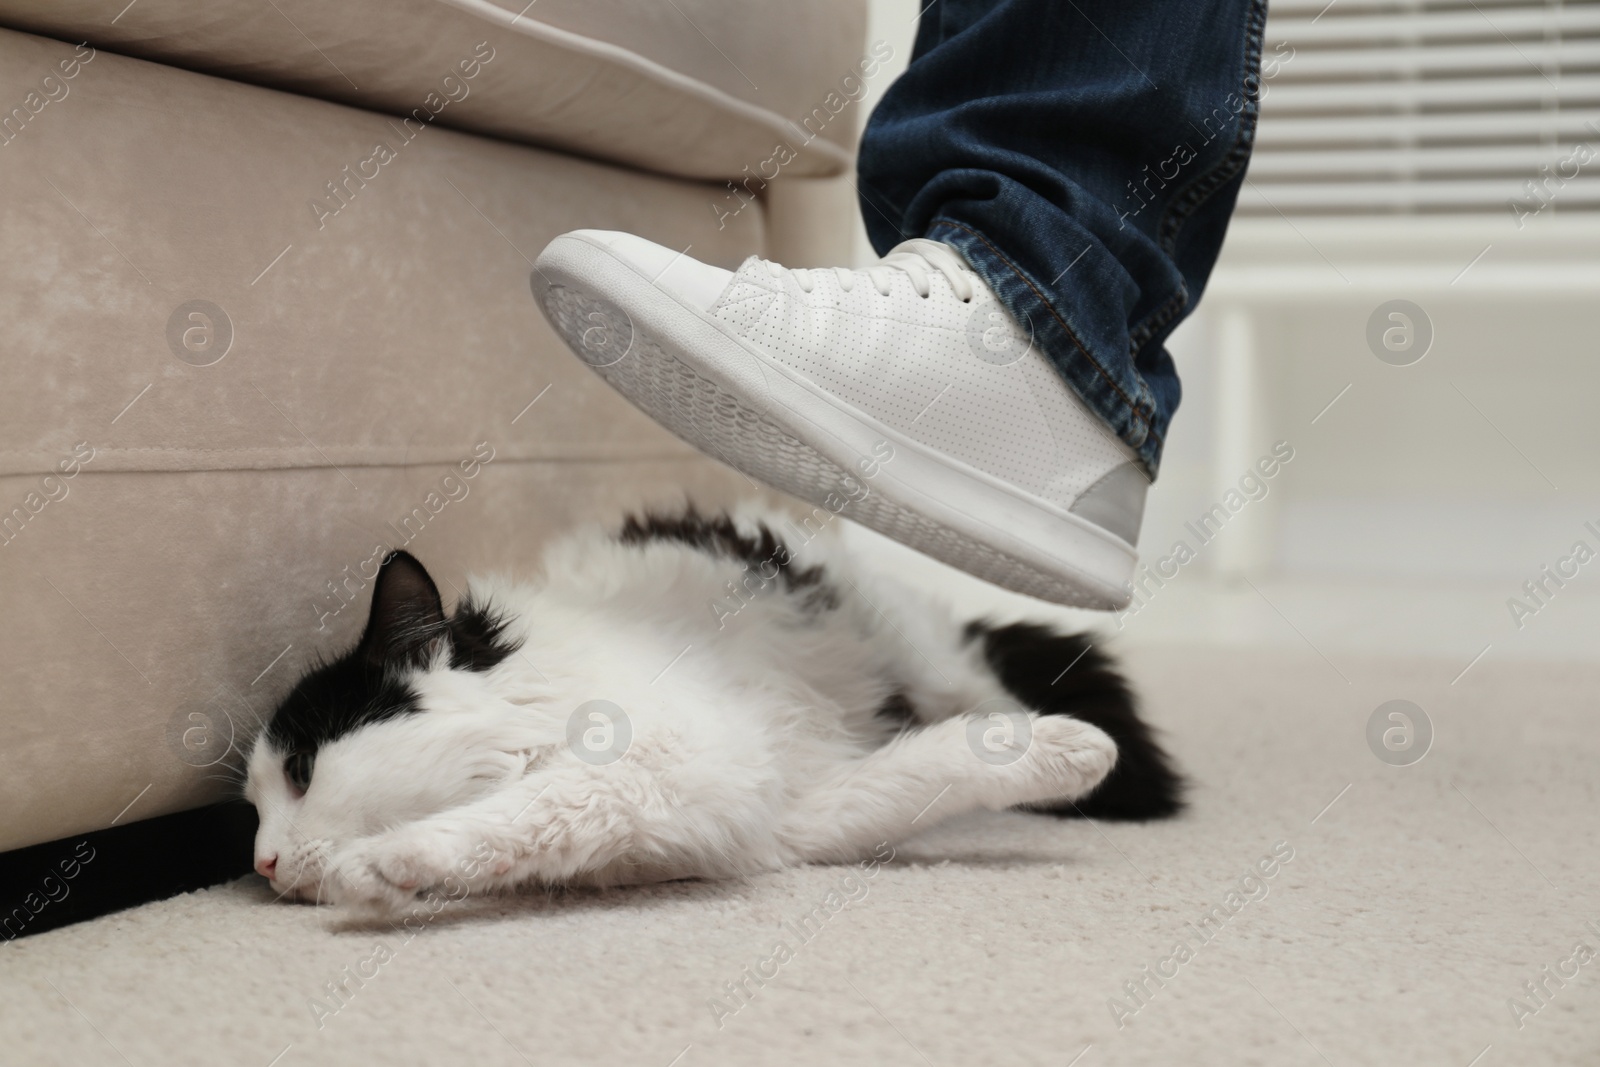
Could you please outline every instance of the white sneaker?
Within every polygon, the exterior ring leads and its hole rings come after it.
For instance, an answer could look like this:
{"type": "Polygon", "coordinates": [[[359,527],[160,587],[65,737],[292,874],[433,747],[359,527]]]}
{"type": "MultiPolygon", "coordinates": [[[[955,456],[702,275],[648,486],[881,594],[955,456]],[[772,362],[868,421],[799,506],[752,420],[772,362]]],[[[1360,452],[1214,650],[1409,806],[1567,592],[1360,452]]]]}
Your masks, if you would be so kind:
{"type": "Polygon", "coordinates": [[[541,253],[531,280],[536,299],[574,352],[627,398],[679,437],[766,484],[844,515],[938,559],[1003,587],[1062,604],[1110,610],[1126,605],[1147,481],[1130,450],[1083,404],[952,247],[926,239],[908,240],[868,270],[790,270],[752,256],[735,272],[697,262],[669,248],[620,232],[581,230],[558,237],[541,253]]]}

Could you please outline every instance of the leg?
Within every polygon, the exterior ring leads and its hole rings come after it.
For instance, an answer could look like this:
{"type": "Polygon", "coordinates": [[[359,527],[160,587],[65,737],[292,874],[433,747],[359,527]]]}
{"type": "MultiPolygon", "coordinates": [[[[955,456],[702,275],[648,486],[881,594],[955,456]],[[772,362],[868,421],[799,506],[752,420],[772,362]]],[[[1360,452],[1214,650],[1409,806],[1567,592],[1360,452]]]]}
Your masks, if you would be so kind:
{"type": "Polygon", "coordinates": [[[935,0],[923,14],[914,62],[875,111],[862,142],[859,176],[866,222],[883,259],[865,271],[789,269],[753,258],[730,272],[628,234],[581,230],[558,238],[541,253],[532,285],[554,327],[595,372],[680,437],[748,474],[1005,588],[1064,604],[1106,611],[1128,603],[1144,500],[1180,390],[1164,339],[1199,297],[1222,240],[1253,138],[1265,0],[1129,4],[1122,0],[935,0]]]}
{"type": "Polygon", "coordinates": [[[979,808],[997,810],[1016,805],[1084,795],[1104,778],[1116,760],[1115,744],[1097,728],[1070,717],[1026,714],[1023,722],[992,721],[986,717],[959,716],[910,732],[856,762],[799,799],[785,822],[784,842],[789,862],[837,862],[855,860],[879,843],[900,840],[941,820],[979,808]]]}
{"type": "Polygon", "coordinates": [[[922,14],[912,63],[873,112],[861,142],[859,173],[864,221],[880,255],[907,238],[928,236],[957,247],[1077,393],[1154,474],[1168,423],[1180,397],[1177,375],[1162,342],[1198,299],[1218,253],[1253,143],[1265,5],[1261,0],[1211,0],[1182,4],[1131,4],[1123,0],[936,0],[922,14]]]}
{"type": "Polygon", "coordinates": [[[665,802],[652,774],[626,761],[595,768],[574,763],[520,779],[484,798],[353,843],[334,855],[329,869],[333,901],[383,913],[399,911],[413,903],[417,891],[454,882],[479,892],[533,882],[560,883],[613,862],[636,841],[651,810],[659,811],[665,802]]]}
{"type": "Polygon", "coordinates": [[[1066,635],[1040,625],[959,624],[943,604],[893,580],[853,577],[871,596],[891,628],[874,615],[862,619],[920,722],[933,723],[959,715],[1015,714],[1023,708],[1044,715],[1068,716],[1103,730],[1118,746],[1115,770],[1088,797],[1067,793],[1035,808],[1059,814],[1131,819],[1171,816],[1181,809],[1182,780],[1139,712],[1131,687],[1093,635],[1066,635]]]}

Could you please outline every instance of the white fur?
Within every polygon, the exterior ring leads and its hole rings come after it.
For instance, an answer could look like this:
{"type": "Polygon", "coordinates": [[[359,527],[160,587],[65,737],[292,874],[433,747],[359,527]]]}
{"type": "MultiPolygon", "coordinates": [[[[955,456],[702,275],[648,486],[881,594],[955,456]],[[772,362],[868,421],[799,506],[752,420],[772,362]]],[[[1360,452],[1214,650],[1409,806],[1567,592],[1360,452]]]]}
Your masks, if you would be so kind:
{"type": "Polygon", "coordinates": [[[839,607],[818,611],[738,563],[668,541],[628,547],[593,529],[552,546],[538,583],[474,582],[474,591],[507,615],[522,650],[485,673],[451,669],[444,651],[409,680],[420,693],[423,712],[365,726],[320,750],[309,790],[298,798],[283,777],[283,754],[261,739],[249,757],[247,795],[262,815],[256,855],[277,857],[276,890],[391,913],[412,904],[419,890],[451,883],[479,893],[530,884],[614,884],[684,877],[720,878],[808,862],[850,861],[960,812],[1081,796],[1101,781],[1115,763],[1115,745],[1100,729],[1063,715],[1031,716],[1032,742],[1017,761],[999,767],[978,758],[967,743],[974,710],[1007,694],[944,606],[890,581],[856,572],[827,530],[801,547],[781,516],[748,513],[738,521],[789,532],[797,568],[822,563],[839,607]],[[619,760],[599,767],[579,759],[567,745],[567,723],[575,708],[595,698],[612,702],[626,713],[633,741],[619,760]],[[919,721],[907,730],[876,712],[895,693],[906,694],[919,721]],[[741,581],[760,591],[742,601],[729,591],[741,581]]]}

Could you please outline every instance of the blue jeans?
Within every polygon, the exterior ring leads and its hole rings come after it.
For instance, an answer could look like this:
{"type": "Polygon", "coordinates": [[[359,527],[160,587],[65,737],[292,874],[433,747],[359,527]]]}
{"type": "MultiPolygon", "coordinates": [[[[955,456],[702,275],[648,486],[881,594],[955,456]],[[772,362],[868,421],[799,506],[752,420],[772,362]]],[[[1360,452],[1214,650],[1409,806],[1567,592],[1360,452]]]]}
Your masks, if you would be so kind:
{"type": "Polygon", "coordinates": [[[1179,379],[1164,340],[1197,303],[1219,251],[1245,172],[1255,130],[1265,0],[934,0],[922,15],[910,68],[889,89],[867,123],[859,153],[859,188],[867,232],[880,254],[908,237],[929,236],[957,247],[1086,403],[1137,453],[1153,477],[1180,393],[1179,379]]]}

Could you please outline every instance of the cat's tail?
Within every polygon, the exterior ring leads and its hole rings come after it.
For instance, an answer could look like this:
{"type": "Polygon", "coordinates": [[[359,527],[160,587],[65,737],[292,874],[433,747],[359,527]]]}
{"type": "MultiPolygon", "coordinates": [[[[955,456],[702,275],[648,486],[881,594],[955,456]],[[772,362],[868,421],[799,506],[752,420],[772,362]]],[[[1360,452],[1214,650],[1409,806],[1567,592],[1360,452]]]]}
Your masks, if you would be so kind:
{"type": "Polygon", "coordinates": [[[1044,714],[1067,714],[1100,728],[1118,744],[1118,759],[1112,771],[1094,791],[1078,800],[1031,808],[1060,816],[1129,820],[1146,820],[1173,816],[1182,810],[1184,780],[1139,713],[1135,696],[1113,660],[1093,644],[1091,635],[1063,635],[1043,625],[1021,623],[999,626],[980,620],[966,626],[967,640],[982,642],[986,660],[1004,686],[1020,701],[1044,714]]]}

